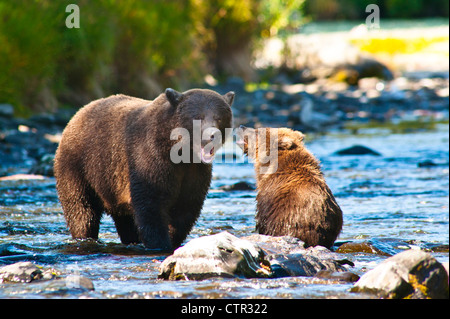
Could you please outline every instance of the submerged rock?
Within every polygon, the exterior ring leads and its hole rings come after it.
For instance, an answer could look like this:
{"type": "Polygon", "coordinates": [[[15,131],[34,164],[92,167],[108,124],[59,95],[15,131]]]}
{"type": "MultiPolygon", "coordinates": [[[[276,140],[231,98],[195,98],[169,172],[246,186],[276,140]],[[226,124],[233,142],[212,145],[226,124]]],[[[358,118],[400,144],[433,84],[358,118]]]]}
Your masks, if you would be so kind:
{"type": "Polygon", "coordinates": [[[334,281],[343,282],[355,282],[359,280],[360,278],[359,276],[353,273],[348,271],[340,272],[335,272],[328,270],[321,270],[314,276],[317,278],[329,279],[334,281]]]}
{"type": "Polygon", "coordinates": [[[94,286],[92,281],[88,278],[83,276],[77,275],[70,275],[65,278],[60,280],[53,281],[53,285],[50,287],[57,288],[60,290],[67,290],[71,289],[84,290],[94,290],[94,286]]]}
{"type": "Polygon", "coordinates": [[[312,255],[302,254],[290,254],[286,255],[273,255],[267,256],[275,277],[284,277],[307,276],[309,277],[317,275],[320,271],[327,270],[331,272],[343,272],[348,270],[338,262],[331,259],[322,259],[312,255]]]}
{"type": "Polygon", "coordinates": [[[380,254],[380,251],[378,250],[374,247],[370,245],[366,242],[349,242],[341,245],[336,251],[338,253],[363,253],[376,254],[380,254]]]}
{"type": "Polygon", "coordinates": [[[381,249],[375,245],[370,241],[363,241],[361,242],[348,242],[341,245],[336,251],[338,253],[348,254],[349,253],[362,253],[379,255],[384,256],[392,256],[391,251],[387,252],[385,250],[381,249]]]}
{"type": "Polygon", "coordinates": [[[31,262],[18,262],[0,268],[0,281],[2,293],[8,295],[17,295],[20,290],[19,295],[26,296],[42,296],[40,297],[50,296],[71,297],[90,292],[95,290],[93,282],[89,278],[76,274],[68,274],[64,275],[59,271],[53,268],[44,268],[31,262]]]}
{"type": "Polygon", "coordinates": [[[204,279],[212,277],[242,277],[246,278],[265,277],[270,277],[272,272],[268,263],[264,258],[264,253],[262,249],[248,241],[240,239],[227,232],[222,232],[215,235],[201,237],[190,241],[185,245],[175,250],[174,254],[165,259],[160,268],[159,278],[172,280],[187,279],[204,279]]]}
{"type": "Polygon", "coordinates": [[[381,156],[381,154],[365,146],[359,145],[354,145],[354,146],[340,150],[336,151],[335,154],[338,155],[366,155],[381,156]]]}
{"type": "Polygon", "coordinates": [[[225,185],[218,188],[225,191],[251,191],[256,189],[256,186],[253,184],[245,181],[241,181],[231,185],[225,185]]]}
{"type": "Polygon", "coordinates": [[[436,299],[449,298],[449,290],[448,275],[446,270],[442,264],[429,254],[419,250],[414,250],[410,249],[387,259],[372,270],[362,276],[354,286],[351,291],[356,292],[364,292],[375,293],[384,298],[396,299],[407,298],[417,299],[428,298],[436,299]]]}

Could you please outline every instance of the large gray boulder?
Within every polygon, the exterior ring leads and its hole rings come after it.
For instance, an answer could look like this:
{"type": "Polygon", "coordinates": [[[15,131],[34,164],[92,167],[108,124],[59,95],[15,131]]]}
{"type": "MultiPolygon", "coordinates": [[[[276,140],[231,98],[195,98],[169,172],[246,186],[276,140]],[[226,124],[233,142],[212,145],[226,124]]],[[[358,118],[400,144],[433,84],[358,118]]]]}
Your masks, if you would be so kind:
{"type": "Polygon", "coordinates": [[[356,292],[367,292],[377,294],[384,298],[398,299],[405,298],[411,298],[416,299],[429,298],[436,299],[449,298],[449,291],[448,274],[444,266],[440,263],[431,255],[423,251],[411,249],[397,254],[387,259],[381,263],[375,268],[362,276],[356,283],[351,291],[356,292]]]}
{"type": "Polygon", "coordinates": [[[182,247],[178,249],[161,264],[159,278],[172,280],[189,279],[203,279],[213,277],[239,277],[247,278],[270,277],[313,276],[324,270],[330,273],[347,271],[341,260],[335,260],[336,254],[323,247],[303,248],[303,242],[295,238],[285,236],[281,237],[276,237],[260,235],[254,235],[239,239],[225,231],[215,235],[202,237],[192,240],[182,247]]]}
{"type": "Polygon", "coordinates": [[[219,234],[197,238],[190,241],[188,243],[174,251],[174,254],[165,259],[160,268],[159,278],[172,280],[189,279],[204,279],[212,277],[242,277],[247,278],[266,277],[270,277],[272,274],[269,264],[264,258],[264,252],[256,245],[248,241],[240,239],[227,232],[221,232],[219,234]]]}

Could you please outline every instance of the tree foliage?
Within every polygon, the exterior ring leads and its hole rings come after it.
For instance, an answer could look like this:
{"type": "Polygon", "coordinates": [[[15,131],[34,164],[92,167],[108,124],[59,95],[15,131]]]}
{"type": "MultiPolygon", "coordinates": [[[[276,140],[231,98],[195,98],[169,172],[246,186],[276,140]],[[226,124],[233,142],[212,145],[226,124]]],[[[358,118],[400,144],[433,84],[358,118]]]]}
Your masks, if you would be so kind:
{"type": "Polygon", "coordinates": [[[197,85],[205,75],[210,73],[220,78],[235,74],[246,79],[251,78],[250,63],[253,49],[260,39],[296,30],[302,22],[304,12],[314,18],[365,18],[365,5],[372,2],[379,4],[383,17],[414,17],[433,14],[448,15],[448,2],[443,0],[330,0],[154,0],[150,1],[134,0],[0,0],[0,103],[11,103],[19,113],[51,110],[65,104],[79,107],[93,99],[116,93],[123,93],[146,98],[153,98],[166,87],[184,89],[197,85]],[[70,4],[77,4],[80,10],[80,28],[67,28],[65,22],[68,15],[65,7],[70,4]]]}
{"type": "Polygon", "coordinates": [[[166,87],[171,86],[183,89],[198,83],[207,72],[219,76],[230,71],[228,63],[237,54],[250,55],[255,40],[268,33],[271,28],[281,29],[292,23],[291,12],[298,11],[303,0],[210,0],[154,0],[150,1],[132,0],[77,0],[0,0],[0,102],[13,104],[18,112],[51,110],[63,104],[79,106],[93,99],[116,93],[124,93],[151,99],[166,87]],[[65,22],[67,17],[66,6],[73,3],[79,6],[80,12],[80,28],[67,28],[65,22]]]}

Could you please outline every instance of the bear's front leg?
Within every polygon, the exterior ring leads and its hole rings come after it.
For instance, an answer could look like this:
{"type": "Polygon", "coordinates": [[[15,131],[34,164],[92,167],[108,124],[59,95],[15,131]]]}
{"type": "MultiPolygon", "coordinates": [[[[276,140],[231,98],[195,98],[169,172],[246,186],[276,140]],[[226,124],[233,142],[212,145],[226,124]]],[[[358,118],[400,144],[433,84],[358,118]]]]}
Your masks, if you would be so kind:
{"type": "Polygon", "coordinates": [[[136,225],[139,233],[139,237],[146,248],[165,252],[173,250],[169,234],[169,230],[167,218],[167,204],[165,199],[170,195],[163,191],[157,189],[148,182],[143,182],[135,181],[131,183],[131,198],[134,211],[136,225]]]}
{"type": "Polygon", "coordinates": [[[197,189],[193,192],[194,187],[190,187],[188,191],[181,191],[177,202],[173,206],[170,212],[169,231],[173,247],[178,249],[189,234],[201,212],[207,191],[207,187],[203,190],[197,189]]]}

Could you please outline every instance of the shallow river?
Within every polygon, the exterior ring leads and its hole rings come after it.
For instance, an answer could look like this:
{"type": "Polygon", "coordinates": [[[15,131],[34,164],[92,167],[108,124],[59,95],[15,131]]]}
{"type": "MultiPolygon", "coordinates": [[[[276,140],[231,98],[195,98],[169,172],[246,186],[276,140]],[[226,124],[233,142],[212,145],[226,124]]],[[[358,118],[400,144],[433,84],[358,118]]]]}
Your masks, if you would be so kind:
{"type": "MultiPolygon", "coordinates": [[[[42,180],[6,181],[0,182],[0,266],[26,260],[32,261],[47,268],[52,267],[64,274],[80,274],[92,279],[96,291],[62,290],[53,291],[40,284],[0,284],[0,298],[217,298],[366,298],[370,296],[348,292],[352,284],[332,284],[324,280],[301,277],[273,279],[218,279],[170,282],[157,279],[159,267],[165,256],[151,255],[141,246],[125,246],[120,244],[112,219],[107,216],[102,219],[100,243],[74,242],[70,238],[56,194],[54,178],[47,178],[42,180]]],[[[320,159],[328,183],[344,213],[344,228],[337,242],[368,242],[385,254],[353,252],[343,255],[355,263],[351,271],[360,275],[386,258],[386,254],[394,254],[408,248],[421,248],[430,251],[441,262],[448,261],[449,227],[449,148],[448,125],[442,125],[436,131],[405,134],[386,134],[381,130],[362,135],[331,134],[314,138],[306,146],[320,159]],[[365,145],[379,152],[382,156],[333,156],[334,151],[356,144],[365,145]],[[434,165],[422,165],[429,161],[434,165]]],[[[255,191],[224,191],[221,187],[243,181],[255,183],[252,164],[241,161],[239,153],[237,163],[215,163],[213,181],[202,214],[188,239],[220,232],[225,230],[239,237],[254,234],[255,191]]],[[[232,146],[224,152],[233,153],[232,146]]]]}

